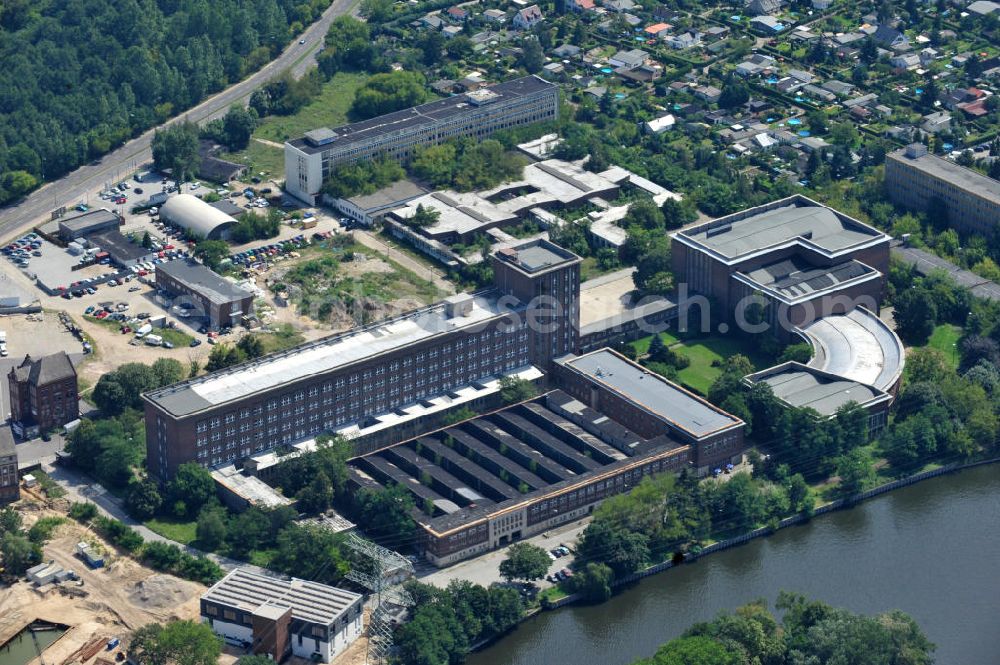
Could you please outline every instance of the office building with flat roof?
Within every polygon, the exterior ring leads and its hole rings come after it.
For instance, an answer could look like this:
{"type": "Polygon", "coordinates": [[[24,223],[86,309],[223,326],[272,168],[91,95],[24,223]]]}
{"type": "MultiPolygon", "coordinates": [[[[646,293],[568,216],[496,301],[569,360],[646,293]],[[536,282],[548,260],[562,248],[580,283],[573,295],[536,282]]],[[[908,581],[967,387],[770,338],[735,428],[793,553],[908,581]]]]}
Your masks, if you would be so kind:
{"type": "Polygon", "coordinates": [[[767,384],[775,396],[784,404],[791,407],[813,409],[822,418],[834,418],[839,409],[850,403],[855,403],[866,409],[869,414],[868,424],[870,433],[875,434],[886,426],[892,395],[870,385],[795,362],[787,362],[747,376],[745,381],[750,385],[761,383],[767,384]]]}
{"type": "Polygon", "coordinates": [[[412,404],[429,404],[440,396],[459,398],[464,388],[497,381],[497,377],[524,373],[533,366],[547,372],[553,358],[572,352],[576,348],[579,323],[579,257],[547,241],[537,240],[504,251],[503,256],[493,256],[495,288],[475,294],[463,294],[395,318],[348,331],[144,394],[147,435],[147,464],[152,476],[167,481],[181,463],[194,461],[208,467],[231,462],[273,447],[307,439],[323,432],[345,431],[353,426],[360,431],[378,423],[383,414],[405,413],[412,404]]]}
{"type": "Polygon", "coordinates": [[[624,424],[646,439],[667,436],[682,444],[692,446],[691,461],[700,474],[731,461],[738,462],[744,448],[744,424],[742,420],[610,349],[605,348],[580,356],[569,355],[556,361],[555,381],[560,388],[591,408],[604,414],[616,421],[624,424]]]}
{"type": "Polygon", "coordinates": [[[295,578],[287,579],[256,573],[245,567],[234,569],[202,595],[200,601],[200,618],[229,644],[244,649],[255,655],[263,655],[278,663],[290,655],[317,662],[328,663],[345,650],[363,631],[363,597],[359,594],[331,586],[295,578]]]}
{"type": "Polygon", "coordinates": [[[889,235],[800,195],[791,197],[729,215],[673,234],[672,256],[675,278],[689,293],[707,296],[720,311],[712,313],[712,319],[739,322],[752,298],[764,298],[767,327],[783,340],[791,340],[795,329],[824,316],[847,312],[859,304],[876,310],[882,297],[889,260],[889,235]]]}
{"type": "Polygon", "coordinates": [[[334,128],[322,128],[308,132],[302,137],[285,143],[285,188],[288,193],[310,204],[315,204],[324,180],[340,164],[385,157],[407,162],[417,146],[437,144],[457,137],[485,138],[499,130],[555,119],[558,115],[559,87],[536,76],[527,76],[358,122],[334,128]]]}
{"type": "MultiPolygon", "coordinates": [[[[995,233],[1000,215],[1000,182],[949,160],[929,153],[923,144],[914,144],[886,155],[885,168],[885,191],[895,204],[924,213],[930,209],[936,200],[947,213],[947,226],[963,234],[974,233],[989,237],[995,233]]],[[[943,220],[931,220],[937,223],[943,220]]]]}

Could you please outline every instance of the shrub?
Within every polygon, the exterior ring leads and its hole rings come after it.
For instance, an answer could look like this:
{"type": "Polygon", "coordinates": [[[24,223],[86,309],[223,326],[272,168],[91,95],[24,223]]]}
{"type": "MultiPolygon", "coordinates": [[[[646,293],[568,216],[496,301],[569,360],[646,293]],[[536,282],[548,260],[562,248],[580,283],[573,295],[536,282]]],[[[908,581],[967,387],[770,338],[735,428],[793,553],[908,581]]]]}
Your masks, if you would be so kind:
{"type": "Polygon", "coordinates": [[[89,522],[97,516],[97,508],[93,503],[85,502],[75,502],[71,504],[68,514],[71,518],[81,523],[85,524],[89,522]]]}

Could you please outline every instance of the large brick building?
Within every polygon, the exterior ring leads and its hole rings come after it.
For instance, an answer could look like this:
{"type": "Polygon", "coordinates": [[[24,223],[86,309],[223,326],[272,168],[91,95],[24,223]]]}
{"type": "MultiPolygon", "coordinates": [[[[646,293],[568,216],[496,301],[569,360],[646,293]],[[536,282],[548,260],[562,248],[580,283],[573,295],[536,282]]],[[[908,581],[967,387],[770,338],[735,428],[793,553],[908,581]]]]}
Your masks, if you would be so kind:
{"type": "MultiPolygon", "coordinates": [[[[797,195],[736,213],[673,234],[672,257],[675,279],[688,296],[706,296],[700,308],[716,308],[710,319],[739,325],[741,321],[756,323],[748,306],[753,297],[763,297],[766,304],[763,322],[780,340],[793,340],[795,330],[821,317],[845,313],[859,304],[876,310],[884,289],[889,260],[889,236],[840,212],[797,195]]],[[[697,328],[704,309],[685,308],[682,301],[678,316],[691,328],[697,328]]]]}
{"type": "Polygon", "coordinates": [[[486,87],[458,96],[454,96],[332,129],[324,128],[308,132],[304,137],[287,142],[285,148],[286,192],[313,205],[324,181],[337,165],[385,156],[402,161],[408,160],[417,146],[438,144],[452,138],[467,137],[482,139],[500,130],[554,119],[558,116],[559,87],[536,76],[527,76],[486,87]]]}
{"type": "Polygon", "coordinates": [[[26,438],[64,425],[78,418],[79,414],[76,371],[68,355],[63,351],[33,360],[27,355],[19,365],[11,369],[8,375],[8,382],[11,404],[12,427],[17,435],[26,438]]]}
{"type": "Polygon", "coordinates": [[[147,462],[152,477],[168,480],[180,464],[194,461],[208,467],[245,458],[256,452],[348,427],[363,428],[386,414],[402,414],[408,405],[423,404],[439,396],[454,397],[466,386],[474,386],[533,366],[547,372],[554,358],[576,350],[578,331],[579,257],[547,241],[536,239],[492,257],[496,288],[474,294],[462,294],[402,316],[332,336],[145,394],[147,462]]]}
{"type": "Polygon", "coordinates": [[[436,566],[445,566],[588,515],[606,498],[631,490],[647,475],[688,469],[700,473],[742,459],[744,422],[610,350],[604,349],[583,356],[567,355],[556,361],[549,382],[559,387],[534,400],[506,407],[377,451],[350,462],[352,478],[360,488],[396,484],[407,489],[415,499],[422,536],[420,550],[436,566]]]}
{"type": "Polygon", "coordinates": [[[18,457],[15,442],[10,427],[5,424],[0,427],[0,505],[19,500],[19,488],[18,457]]]}
{"type": "Polygon", "coordinates": [[[244,317],[250,316],[253,311],[253,293],[223,278],[213,271],[201,264],[191,260],[168,261],[156,267],[156,283],[157,289],[178,299],[179,303],[193,306],[192,314],[204,317],[210,328],[217,329],[223,327],[238,325],[244,317]]]}
{"type": "MultiPolygon", "coordinates": [[[[929,153],[923,144],[914,144],[887,155],[885,166],[885,191],[894,203],[913,210],[927,212],[936,200],[947,214],[947,225],[964,234],[976,233],[990,238],[995,233],[1000,215],[1000,182],[948,160],[929,153]]],[[[931,220],[936,223],[944,220],[931,220]]]]}

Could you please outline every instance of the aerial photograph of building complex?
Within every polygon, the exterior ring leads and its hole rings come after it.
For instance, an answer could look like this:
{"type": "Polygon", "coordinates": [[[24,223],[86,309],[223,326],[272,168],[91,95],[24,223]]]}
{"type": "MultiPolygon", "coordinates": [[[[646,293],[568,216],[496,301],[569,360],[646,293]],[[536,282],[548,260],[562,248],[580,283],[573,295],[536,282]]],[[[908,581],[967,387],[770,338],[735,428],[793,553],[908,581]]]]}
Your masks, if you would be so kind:
{"type": "Polygon", "coordinates": [[[985,553],[996,550],[1000,451],[1000,4],[983,0],[557,0],[183,0],[60,2],[0,2],[0,447],[0,665],[736,665],[918,665],[997,662],[1000,585],[985,553]]]}

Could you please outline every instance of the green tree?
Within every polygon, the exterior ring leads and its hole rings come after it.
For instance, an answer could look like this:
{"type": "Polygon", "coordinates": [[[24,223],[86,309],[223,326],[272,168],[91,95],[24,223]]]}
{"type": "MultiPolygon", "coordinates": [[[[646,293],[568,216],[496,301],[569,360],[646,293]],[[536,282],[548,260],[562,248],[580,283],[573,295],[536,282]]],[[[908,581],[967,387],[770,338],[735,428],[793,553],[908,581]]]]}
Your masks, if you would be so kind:
{"type": "Polygon", "coordinates": [[[179,502],[184,505],[184,513],[189,516],[198,514],[202,507],[215,497],[215,483],[207,469],[194,462],[189,462],[180,465],[174,477],[167,485],[167,497],[172,506],[179,502]]]}
{"type": "Polygon", "coordinates": [[[157,484],[153,480],[146,479],[139,481],[134,481],[129,485],[125,503],[125,507],[129,514],[140,520],[146,520],[152,518],[159,510],[162,504],[162,498],[157,484]]]}
{"type": "Polygon", "coordinates": [[[732,109],[747,103],[750,98],[750,93],[747,85],[735,77],[731,77],[724,85],[718,103],[721,108],[732,109]]]}
{"type": "Polygon", "coordinates": [[[245,149],[249,143],[253,132],[257,125],[257,114],[255,110],[247,108],[239,104],[231,106],[222,120],[223,128],[223,138],[228,150],[233,151],[245,149]]]}
{"type": "Polygon", "coordinates": [[[415,228],[427,228],[435,225],[438,221],[440,217],[440,211],[434,208],[426,207],[419,203],[414,214],[414,215],[406,220],[407,224],[415,228]]]}
{"type": "Polygon", "coordinates": [[[229,256],[229,246],[224,240],[210,240],[204,239],[198,241],[194,249],[194,255],[198,258],[208,267],[214,270],[217,269],[223,259],[229,256]]]}
{"type": "Polygon", "coordinates": [[[707,636],[691,636],[677,638],[661,646],[652,658],[637,662],[635,665],[739,665],[742,661],[740,653],[707,636]]]}
{"type": "Polygon", "coordinates": [[[611,584],[615,575],[610,567],[602,563],[589,562],[581,569],[575,572],[570,585],[575,593],[580,593],[590,602],[599,603],[609,599],[612,594],[611,584]]]}
{"type": "Polygon", "coordinates": [[[913,288],[898,294],[894,300],[894,316],[897,332],[902,339],[909,344],[916,345],[923,345],[932,333],[937,321],[937,307],[934,299],[926,289],[920,288],[913,288]]]}
{"type": "Polygon", "coordinates": [[[511,404],[528,400],[537,395],[537,389],[533,383],[526,379],[515,377],[504,376],[499,380],[501,400],[506,404],[511,404]]]}
{"type": "Polygon", "coordinates": [[[208,551],[215,551],[226,541],[227,527],[224,517],[224,510],[208,508],[201,511],[198,517],[196,528],[197,539],[202,548],[208,551]]]}
{"type": "Polygon", "coordinates": [[[836,472],[840,479],[840,484],[838,490],[841,496],[850,497],[862,491],[875,481],[875,472],[869,455],[863,449],[855,449],[836,459],[836,472]]]}
{"type": "Polygon", "coordinates": [[[522,41],[521,47],[520,64],[529,74],[536,74],[541,71],[545,63],[544,51],[538,39],[534,36],[530,36],[522,41]]]}
{"type": "Polygon", "coordinates": [[[362,87],[357,90],[351,108],[351,114],[358,119],[365,119],[417,105],[425,101],[428,94],[424,87],[424,77],[418,72],[400,71],[373,75],[362,87]]]}
{"type": "Polygon", "coordinates": [[[395,545],[411,542],[416,528],[412,515],[414,508],[413,498],[407,489],[401,485],[394,484],[380,490],[362,489],[355,498],[356,510],[360,523],[366,524],[366,531],[373,539],[395,545]]]}
{"type": "Polygon", "coordinates": [[[184,182],[194,177],[200,163],[199,150],[199,130],[197,124],[187,121],[172,124],[161,130],[156,131],[152,140],[152,153],[155,166],[158,170],[170,169],[174,180],[178,182],[184,182]]]}
{"type": "Polygon", "coordinates": [[[41,551],[39,546],[34,544],[24,535],[11,531],[6,531],[0,538],[0,552],[6,572],[11,575],[20,576],[29,568],[41,561],[41,551]]]}
{"type": "Polygon", "coordinates": [[[392,0],[362,0],[359,7],[359,14],[367,20],[370,25],[379,25],[385,23],[392,17],[394,10],[392,0]]]}
{"type": "Polygon", "coordinates": [[[277,537],[275,555],[271,562],[271,568],[286,574],[328,584],[337,584],[351,568],[344,554],[343,537],[323,528],[309,525],[290,524],[281,530],[277,537]]]}
{"type": "Polygon", "coordinates": [[[506,558],[500,563],[499,568],[500,575],[508,581],[519,579],[527,581],[541,579],[545,576],[552,561],[547,552],[543,548],[524,542],[512,544],[508,549],[506,558]]]}
{"type": "Polygon", "coordinates": [[[455,144],[450,142],[436,145],[422,146],[415,149],[413,158],[410,164],[410,170],[418,179],[426,181],[436,187],[443,187],[449,185],[453,182],[455,168],[457,161],[457,152],[455,144]]]}
{"type": "Polygon", "coordinates": [[[308,485],[296,495],[299,509],[305,514],[320,514],[329,508],[333,493],[333,488],[330,479],[321,469],[315,475],[308,485]]]}
{"type": "Polygon", "coordinates": [[[222,638],[215,634],[208,624],[187,620],[169,622],[156,637],[156,646],[166,654],[166,660],[177,665],[215,665],[222,651],[222,638]]]}
{"type": "Polygon", "coordinates": [[[667,198],[661,207],[661,211],[663,218],[665,227],[669,230],[678,229],[697,220],[697,212],[690,203],[686,199],[679,201],[673,198],[667,198]]]}

